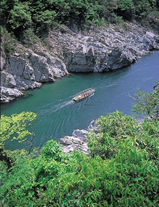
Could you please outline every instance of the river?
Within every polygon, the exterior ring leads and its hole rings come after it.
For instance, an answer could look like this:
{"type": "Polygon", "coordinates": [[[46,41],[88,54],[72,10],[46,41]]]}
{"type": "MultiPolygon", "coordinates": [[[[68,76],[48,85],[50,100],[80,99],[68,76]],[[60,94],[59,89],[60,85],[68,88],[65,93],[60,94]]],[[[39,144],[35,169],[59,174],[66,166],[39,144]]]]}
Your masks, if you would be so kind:
{"type": "MultiPolygon", "coordinates": [[[[151,92],[156,81],[159,80],[159,51],[155,52],[143,57],[134,64],[128,67],[106,73],[102,73],[74,74],[61,79],[57,79],[55,83],[44,84],[40,89],[31,90],[27,91],[27,95],[7,104],[3,104],[1,107],[1,113],[8,116],[14,113],[19,113],[23,111],[31,111],[37,113],[37,118],[33,127],[36,136],[33,142],[33,147],[41,147],[50,139],[57,139],[66,135],[71,135],[74,129],[86,129],[91,121],[109,113],[118,110],[123,112],[123,114],[132,115],[131,109],[134,102],[134,100],[128,96],[129,93],[132,97],[138,87],[147,92],[151,92]],[[71,101],[74,95],[79,92],[90,87],[95,88],[95,95],[77,103],[71,101]]],[[[15,141],[7,141],[5,147],[8,149],[27,148],[28,144],[20,144],[15,141]]]]}

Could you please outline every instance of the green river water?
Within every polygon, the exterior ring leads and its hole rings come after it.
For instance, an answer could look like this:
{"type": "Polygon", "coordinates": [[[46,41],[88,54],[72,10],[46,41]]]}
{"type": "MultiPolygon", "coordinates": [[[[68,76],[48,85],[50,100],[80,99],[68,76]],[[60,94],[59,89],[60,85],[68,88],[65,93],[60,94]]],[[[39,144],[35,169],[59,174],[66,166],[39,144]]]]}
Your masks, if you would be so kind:
{"type": "MultiPolygon", "coordinates": [[[[119,70],[115,70],[107,73],[74,74],[70,76],[59,79],[54,83],[45,84],[39,89],[31,90],[27,91],[27,96],[20,98],[10,103],[1,105],[1,114],[8,115],[15,113],[19,113],[23,111],[31,111],[37,113],[37,118],[33,127],[33,131],[35,132],[36,136],[33,143],[34,147],[41,147],[50,139],[57,139],[66,135],[71,135],[74,129],[86,129],[91,121],[98,118],[102,115],[119,110],[125,114],[132,115],[131,109],[134,102],[128,95],[129,93],[132,97],[138,87],[145,91],[149,92],[153,90],[153,86],[158,79],[159,81],[159,50],[153,53],[143,57],[136,63],[128,67],[119,70]],[[71,100],[75,94],[90,87],[95,88],[95,95],[77,103],[72,102],[71,100]]],[[[5,146],[8,149],[25,148],[29,147],[26,143],[20,144],[15,141],[14,142],[8,141],[5,146]]]]}

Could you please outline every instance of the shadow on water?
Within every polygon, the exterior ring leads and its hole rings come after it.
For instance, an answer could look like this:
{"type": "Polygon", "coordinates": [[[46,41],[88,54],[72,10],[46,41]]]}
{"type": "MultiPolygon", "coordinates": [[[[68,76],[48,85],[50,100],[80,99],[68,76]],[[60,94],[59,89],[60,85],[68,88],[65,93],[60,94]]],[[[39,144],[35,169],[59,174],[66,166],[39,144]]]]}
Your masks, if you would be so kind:
{"type": "Polygon", "coordinates": [[[18,98],[19,99],[26,99],[32,97],[33,95],[34,94],[30,93],[30,89],[29,91],[21,91],[23,92],[23,96],[18,98]]]}

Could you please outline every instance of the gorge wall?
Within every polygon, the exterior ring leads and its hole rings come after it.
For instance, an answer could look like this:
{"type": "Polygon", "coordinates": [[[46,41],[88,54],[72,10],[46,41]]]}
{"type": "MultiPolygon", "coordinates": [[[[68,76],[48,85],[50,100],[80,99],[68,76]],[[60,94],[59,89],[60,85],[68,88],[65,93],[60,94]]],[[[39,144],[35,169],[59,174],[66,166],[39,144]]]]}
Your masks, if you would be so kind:
{"type": "Polygon", "coordinates": [[[13,55],[7,58],[2,47],[1,48],[1,102],[4,103],[14,100],[15,98],[23,95],[23,91],[29,89],[33,89],[41,86],[45,82],[54,82],[56,78],[60,78],[74,72],[104,72],[128,66],[138,60],[141,56],[145,55],[154,50],[159,50],[159,35],[147,30],[144,28],[131,23],[127,23],[125,29],[119,25],[112,25],[108,27],[102,27],[98,28],[92,27],[89,31],[85,32],[77,31],[76,27],[71,30],[68,27],[62,26],[56,30],[52,31],[46,39],[47,45],[43,46],[40,44],[31,49],[26,48],[21,44],[18,45],[13,55]]]}

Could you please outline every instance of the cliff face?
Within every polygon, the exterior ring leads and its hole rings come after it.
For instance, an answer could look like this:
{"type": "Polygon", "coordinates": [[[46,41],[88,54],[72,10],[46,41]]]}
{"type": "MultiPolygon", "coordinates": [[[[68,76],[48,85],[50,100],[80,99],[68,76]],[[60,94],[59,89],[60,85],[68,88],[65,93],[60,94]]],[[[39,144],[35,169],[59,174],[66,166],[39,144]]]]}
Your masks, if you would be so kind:
{"type": "Polygon", "coordinates": [[[124,67],[127,66],[136,61],[143,55],[148,54],[150,51],[159,49],[159,35],[153,33],[141,27],[131,24],[127,24],[125,30],[117,26],[111,26],[107,28],[93,28],[88,32],[74,32],[66,27],[61,27],[60,29],[51,32],[49,37],[46,39],[47,47],[35,47],[34,51],[26,48],[22,45],[19,44],[18,49],[21,53],[16,52],[7,59],[1,47],[2,54],[1,61],[1,102],[8,102],[19,96],[23,95],[22,90],[33,89],[41,86],[45,82],[54,82],[56,78],[62,77],[66,75],[70,72],[103,72],[124,67]]]}
{"type": "Polygon", "coordinates": [[[17,97],[23,95],[21,91],[29,89],[33,89],[39,87],[45,82],[54,82],[55,78],[59,78],[64,76],[68,74],[66,67],[62,60],[56,57],[50,55],[49,53],[38,50],[36,53],[31,50],[26,50],[24,54],[22,56],[18,53],[16,53],[5,60],[5,63],[1,72],[1,101],[3,102],[7,102],[11,101],[17,97]]]}

